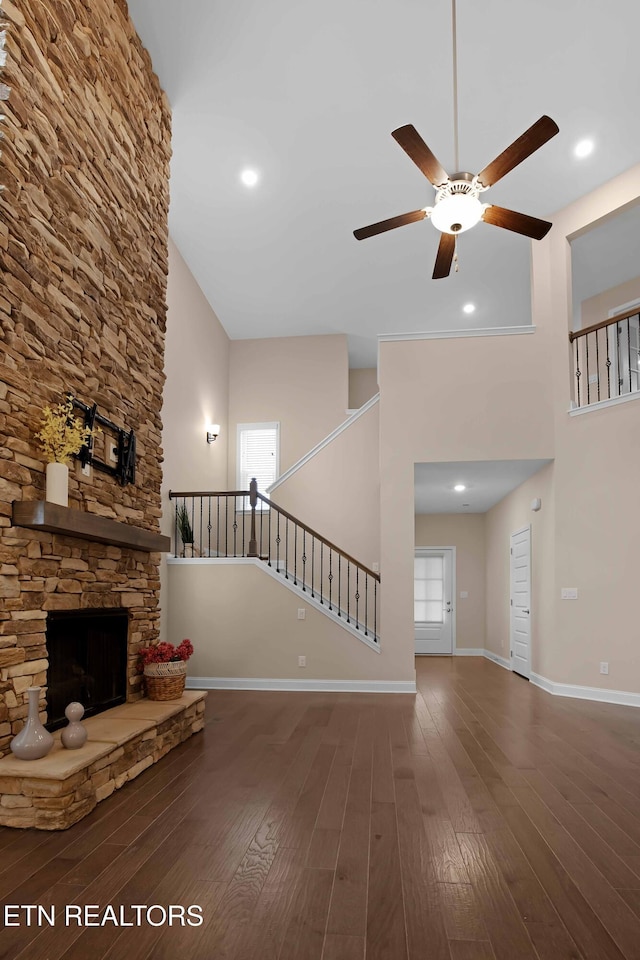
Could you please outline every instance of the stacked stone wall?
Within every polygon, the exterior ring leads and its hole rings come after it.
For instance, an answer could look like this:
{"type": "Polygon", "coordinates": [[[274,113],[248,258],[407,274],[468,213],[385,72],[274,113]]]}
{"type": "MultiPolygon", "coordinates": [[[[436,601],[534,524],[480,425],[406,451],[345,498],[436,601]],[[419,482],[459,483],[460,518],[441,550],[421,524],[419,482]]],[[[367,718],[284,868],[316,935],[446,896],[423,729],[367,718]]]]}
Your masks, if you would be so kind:
{"type": "Polygon", "coordinates": [[[12,88],[4,112],[0,181],[5,188],[0,197],[0,361],[0,755],[6,753],[11,736],[19,731],[27,711],[25,691],[33,682],[46,688],[46,619],[48,610],[123,607],[130,610],[130,697],[136,694],[135,654],[139,646],[158,636],[159,556],[12,526],[12,502],[44,499],[44,461],[34,437],[44,405],[58,402],[68,390],[122,427],[135,430],[137,442],[136,484],[120,487],[114,478],[94,470],[88,479],[73,464],[70,473],[70,506],[158,532],[161,512],[161,422],[166,304],[168,184],[170,151],[170,110],[121,0],[23,0],[19,6],[5,0],[1,7],[8,22],[7,63],[2,79],[12,88]]]}

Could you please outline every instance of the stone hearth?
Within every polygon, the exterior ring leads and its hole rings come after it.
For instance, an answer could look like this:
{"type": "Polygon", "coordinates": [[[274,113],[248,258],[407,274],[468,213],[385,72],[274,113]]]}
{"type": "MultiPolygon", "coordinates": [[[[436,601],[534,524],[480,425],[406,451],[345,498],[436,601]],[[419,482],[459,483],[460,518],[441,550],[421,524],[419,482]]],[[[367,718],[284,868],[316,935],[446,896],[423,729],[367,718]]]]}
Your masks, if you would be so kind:
{"type": "Polygon", "coordinates": [[[157,702],[146,699],[116,707],[84,722],[89,736],[86,744],[78,750],[67,750],[62,747],[59,732],[54,735],[54,746],[47,757],[33,761],[23,761],[10,756],[0,759],[0,825],[48,830],[66,829],[90,813],[96,805],[134,778],[204,726],[205,691],[186,691],[178,701],[157,702]]]}

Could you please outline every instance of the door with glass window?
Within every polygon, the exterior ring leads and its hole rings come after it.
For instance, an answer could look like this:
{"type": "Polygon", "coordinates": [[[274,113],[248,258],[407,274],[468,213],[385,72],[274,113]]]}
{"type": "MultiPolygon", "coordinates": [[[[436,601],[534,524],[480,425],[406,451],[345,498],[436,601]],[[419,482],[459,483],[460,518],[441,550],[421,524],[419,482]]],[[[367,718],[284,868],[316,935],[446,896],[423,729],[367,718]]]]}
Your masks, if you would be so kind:
{"type": "Polygon", "coordinates": [[[455,617],[453,608],[454,586],[454,547],[446,548],[417,548],[415,552],[414,567],[414,606],[415,646],[416,654],[453,654],[455,617]]]}

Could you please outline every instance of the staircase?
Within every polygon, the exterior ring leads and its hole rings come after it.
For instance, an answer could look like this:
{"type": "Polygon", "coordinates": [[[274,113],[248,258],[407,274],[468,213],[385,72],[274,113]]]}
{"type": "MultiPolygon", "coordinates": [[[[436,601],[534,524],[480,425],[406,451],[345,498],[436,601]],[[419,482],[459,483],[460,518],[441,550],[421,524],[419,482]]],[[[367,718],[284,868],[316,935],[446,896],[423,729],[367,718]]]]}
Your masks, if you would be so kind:
{"type": "Polygon", "coordinates": [[[263,562],[270,573],[284,581],[285,585],[370,645],[379,647],[379,629],[380,576],[259,492],[256,481],[252,480],[248,491],[169,492],[169,497],[176,502],[173,542],[175,556],[191,560],[199,558],[255,558],[263,562]]]}

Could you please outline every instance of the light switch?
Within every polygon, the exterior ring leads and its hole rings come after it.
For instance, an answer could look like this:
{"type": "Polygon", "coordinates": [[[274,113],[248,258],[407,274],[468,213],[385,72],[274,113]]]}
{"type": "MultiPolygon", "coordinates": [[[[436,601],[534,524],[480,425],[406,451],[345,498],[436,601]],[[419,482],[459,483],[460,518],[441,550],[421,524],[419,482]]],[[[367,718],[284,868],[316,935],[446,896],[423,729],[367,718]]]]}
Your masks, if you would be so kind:
{"type": "Polygon", "coordinates": [[[561,590],[561,599],[570,600],[574,600],[578,598],[578,588],[574,587],[562,587],[561,590]]]}
{"type": "Polygon", "coordinates": [[[469,595],[468,592],[469,591],[464,590],[462,591],[460,591],[460,599],[467,599],[469,595]]]}

